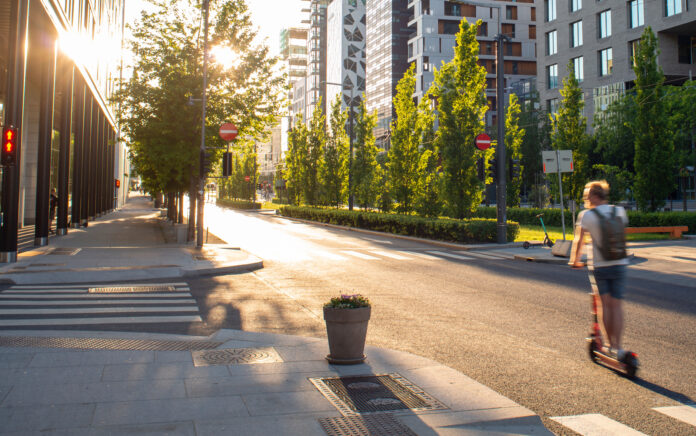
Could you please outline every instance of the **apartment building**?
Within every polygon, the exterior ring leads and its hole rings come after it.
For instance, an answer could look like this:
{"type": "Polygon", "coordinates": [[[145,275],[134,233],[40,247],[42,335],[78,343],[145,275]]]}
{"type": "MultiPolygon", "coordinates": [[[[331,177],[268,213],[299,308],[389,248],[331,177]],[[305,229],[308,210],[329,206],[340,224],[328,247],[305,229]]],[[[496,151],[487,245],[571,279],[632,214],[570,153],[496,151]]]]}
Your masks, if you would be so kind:
{"type": "Polygon", "coordinates": [[[602,111],[626,90],[632,87],[635,75],[632,69],[632,59],[638,41],[646,26],[650,26],[657,36],[660,50],[658,61],[664,72],[667,84],[680,84],[695,73],[696,51],[696,6],[692,0],[624,0],[618,1],[598,0],[536,0],[536,5],[539,10],[539,60],[537,69],[538,87],[542,104],[551,112],[556,111],[560,101],[559,89],[562,85],[562,78],[567,76],[567,64],[572,61],[585,98],[585,113],[591,125],[594,114],[602,111]]]}
{"type": "Polygon", "coordinates": [[[454,48],[460,21],[464,19],[471,23],[482,20],[477,39],[480,45],[479,56],[479,63],[487,68],[487,95],[490,109],[486,118],[487,126],[494,125],[496,118],[496,52],[496,36],[500,30],[510,39],[504,45],[504,64],[505,86],[509,90],[515,83],[527,81],[535,76],[537,71],[536,56],[536,13],[537,9],[532,0],[490,2],[492,8],[465,4],[443,0],[411,0],[408,5],[409,25],[415,29],[408,41],[408,62],[416,64],[416,96],[419,102],[434,81],[434,70],[454,58],[454,48]]]}
{"type": "Polygon", "coordinates": [[[304,22],[309,25],[307,44],[307,70],[305,106],[305,122],[308,122],[317,104],[321,101],[326,101],[327,31],[327,9],[331,0],[303,0],[309,3],[309,18],[304,22]]]}

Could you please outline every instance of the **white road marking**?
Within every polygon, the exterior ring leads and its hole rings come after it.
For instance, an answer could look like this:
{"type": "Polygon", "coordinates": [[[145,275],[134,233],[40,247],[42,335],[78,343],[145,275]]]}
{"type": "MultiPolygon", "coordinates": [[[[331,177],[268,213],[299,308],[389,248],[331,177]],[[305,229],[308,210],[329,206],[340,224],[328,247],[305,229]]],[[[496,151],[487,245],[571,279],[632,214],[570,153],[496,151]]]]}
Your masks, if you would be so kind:
{"type": "Polygon", "coordinates": [[[506,259],[511,259],[514,257],[509,255],[490,252],[485,252],[485,253],[477,251],[476,252],[470,251],[456,251],[455,253],[465,254],[469,256],[477,257],[485,259],[491,259],[495,260],[506,259]]]}
{"type": "Polygon", "coordinates": [[[366,237],[364,237],[360,239],[366,240],[373,241],[373,242],[389,244],[393,244],[393,242],[391,241],[379,239],[375,239],[366,237]]]}
{"type": "Polygon", "coordinates": [[[16,300],[0,300],[0,306],[44,306],[48,305],[55,306],[75,306],[98,305],[134,304],[160,304],[164,305],[175,304],[195,304],[197,300],[193,299],[131,299],[107,300],[102,299],[93,301],[78,300],[67,301],[39,300],[28,301],[16,300]]]}
{"type": "Polygon", "coordinates": [[[330,260],[343,261],[347,260],[347,258],[343,256],[341,256],[332,252],[324,251],[314,251],[312,254],[317,257],[322,258],[328,259],[330,260]]]}
{"type": "Polygon", "coordinates": [[[426,253],[428,253],[440,256],[447,257],[460,260],[472,260],[473,258],[468,256],[464,256],[446,252],[436,251],[429,251],[426,253]]]}
{"type": "Polygon", "coordinates": [[[389,252],[378,250],[370,250],[371,253],[390,258],[398,260],[410,260],[410,258],[396,254],[391,253],[389,252]]]}
{"type": "Polygon", "coordinates": [[[367,260],[379,260],[379,258],[375,257],[362,253],[349,250],[343,250],[342,253],[359,258],[367,260]]]}
{"type": "Polygon", "coordinates": [[[653,408],[653,410],[694,426],[696,426],[696,406],[690,405],[682,405],[684,406],[679,406],[661,407],[653,408]]]}
{"type": "Polygon", "coordinates": [[[401,253],[430,260],[441,260],[441,258],[436,256],[431,255],[420,252],[413,251],[409,251],[401,250],[403,251],[398,251],[401,253]]]}
{"type": "Polygon", "coordinates": [[[183,282],[178,282],[176,283],[160,283],[156,284],[150,283],[131,283],[115,285],[111,284],[110,285],[98,284],[82,284],[78,286],[74,285],[14,285],[10,288],[15,290],[24,289],[79,289],[95,287],[138,287],[143,286],[147,287],[154,286],[166,286],[185,287],[188,291],[188,284],[183,282]]]}
{"type": "Polygon", "coordinates": [[[35,309],[0,309],[0,315],[37,315],[60,314],[82,314],[113,313],[139,313],[162,312],[198,312],[198,308],[195,304],[190,306],[174,307],[157,307],[153,306],[147,307],[113,307],[75,308],[35,309]]]}
{"type": "Polygon", "coordinates": [[[613,420],[601,414],[586,414],[584,415],[579,415],[560,417],[552,417],[551,419],[580,434],[584,436],[646,436],[645,434],[637,431],[619,422],[613,420]]]}
{"type": "Polygon", "coordinates": [[[83,325],[124,324],[151,323],[198,322],[202,321],[201,317],[197,315],[191,315],[187,316],[163,316],[141,317],[109,317],[87,318],[68,318],[46,319],[37,318],[27,319],[18,319],[14,320],[0,319],[0,326],[36,326],[59,325],[83,325]]]}
{"type": "Polygon", "coordinates": [[[72,299],[79,298],[83,301],[86,299],[142,299],[164,297],[185,297],[192,295],[189,293],[178,293],[173,295],[172,293],[142,293],[138,294],[122,293],[91,293],[93,294],[85,293],[42,294],[29,294],[22,292],[15,293],[0,293],[0,302],[3,299],[18,299],[16,298],[41,300],[72,299]]]}

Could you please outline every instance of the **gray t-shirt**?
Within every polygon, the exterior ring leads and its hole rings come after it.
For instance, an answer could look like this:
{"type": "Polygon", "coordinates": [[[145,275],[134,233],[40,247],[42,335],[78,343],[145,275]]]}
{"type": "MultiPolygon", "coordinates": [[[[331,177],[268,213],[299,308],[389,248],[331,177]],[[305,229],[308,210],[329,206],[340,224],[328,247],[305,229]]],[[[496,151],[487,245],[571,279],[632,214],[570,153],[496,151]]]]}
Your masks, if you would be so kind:
{"type": "MultiPolygon", "coordinates": [[[[592,241],[601,241],[601,228],[599,218],[588,209],[582,211],[578,217],[577,223],[590,234],[592,241]]],[[[588,250],[587,263],[589,269],[593,269],[593,267],[603,267],[617,265],[627,265],[629,262],[627,258],[616,260],[605,260],[602,255],[596,244],[592,243],[592,250],[588,250]]],[[[616,214],[623,220],[625,225],[628,225],[628,217],[623,207],[604,204],[596,207],[597,211],[604,216],[610,217],[612,213],[612,208],[616,206],[616,214]]]]}

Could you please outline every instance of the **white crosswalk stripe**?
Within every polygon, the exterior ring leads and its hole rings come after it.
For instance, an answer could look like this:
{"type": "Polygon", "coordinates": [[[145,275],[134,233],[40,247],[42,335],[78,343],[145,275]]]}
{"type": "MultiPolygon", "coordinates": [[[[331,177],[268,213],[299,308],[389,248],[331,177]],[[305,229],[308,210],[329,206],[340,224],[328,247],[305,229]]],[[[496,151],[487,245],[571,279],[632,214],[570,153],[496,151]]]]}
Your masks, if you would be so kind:
{"type": "Polygon", "coordinates": [[[379,258],[362,253],[350,250],[343,250],[342,253],[355,257],[362,259],[369,260],[379,260],[379,258]]]}
{"type": "Polygon", "coordinates": [[[186,283],[161,283],[154,290],[152,284],[134,284],[130,284],[52,286],[42,285],[33,286],[27,285],[13,286],[0,293],[0,327],[20,326],[98,325],[115,324],[202,322],[197,304],[186,283]],[[128,292],[118,289],[119,292],[89,292],[90,288],[135,288],[128,292]],[[138,291],[137,287],[146,287],[156,292],[138,291]],[[172,291],[167,291],[168,286],[172,291]]]}
{"type": "Polygon", "coordinates": [[[421,258],[431,260],[441,260],[441,258],[439,257],[428,254],[421,252],[411,251],[407,251],[401,250],[403,251],[399,251],[399,253],[410,255],[421,258]]]}
{"type": "Polygon", "coordinates": [[[473,258],[469,256],[464,256],[447,252],[437,251],[427,251],[427,253],[445,257],[450,258],[461,260],[472,260],[473,258]]]}
{"type": "Polygon", "coordinates": [[[696,427],[696,406],[692,405],[683,405],[682,406],[678,406],[658,407],[652,409],[673,418],[692,425],[696,427]]]}
{"type": "Polygon", "coordinates": [[[549,418],[576,432],[584,436],[645,436],[645,434],[635,430],[619,422],[600,414],[584,414],[580,415],[557,417],[549,418]]]}
{"type": "Polygon", "coordinates": [[[514,256],[507,254],[502,253],[498,253],[490,251],[483,252],[477,251],[455,251],[454,253],[473,257],[478,258],[494,260],[507,259],[513,259],[514,256]]]}
{"type": "Polygon", "coordinates": [[[386,251],[378,250],[370,250],[371,253],[381,256],[393,259],[400,260],[410,260],[411,258],[399,255],[400,254],[391,253],[386,251]]]}
{"type": "Polygon", "coordinates": [[[324,251],[316,251],[318,252],[313,252],[313,255],[321,259],[325,259],[339,261],[344,261],[348,259],[345,257],[332,252],[324,251]]]}

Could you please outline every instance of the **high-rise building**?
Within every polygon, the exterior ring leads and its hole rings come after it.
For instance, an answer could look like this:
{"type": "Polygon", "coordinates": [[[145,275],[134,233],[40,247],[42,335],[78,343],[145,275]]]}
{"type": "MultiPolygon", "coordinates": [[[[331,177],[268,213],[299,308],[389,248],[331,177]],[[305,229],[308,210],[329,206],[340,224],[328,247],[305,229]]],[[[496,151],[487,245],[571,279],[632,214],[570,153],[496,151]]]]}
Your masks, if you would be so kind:
{"type": "Polygon", "coordinates": [[[569,62],[573,63],[576,75],[585,96],[585,112],[590,126],[594,114],[603,110],[633,84],[635,77],[632,58],[639,40],[646,26],[650,26],[657,36],[660,50],[658,62],[666,77],[666,84],[681,84],[696,72],[696,9],[690,7],[688,0],[632,0],[617,2],[586,0],[536,0],[536,5],[539,10],[539,59],[537,71],[538,82],[537,86],[542,104],[551,112],[556,112],[561,99],[559,90],[562,86],[562,78],[566,76],[569,62]]]}
{"type": "Polygon", "coordinates": [[[19,155],[17,164],[2,169],[2,227],[0,231],[0,261],[16,260],[18,227],[35,224],[35,244],[44,246],[48,240],[48,201],[50,189],[56,187],[59,199],[56,220],[58,234],[66,233],[69,226],[78,227],[116,207],[115,196],[124,203],[129,181],[124,179],[128,171],[124,146],[119,140],[114,108],[110,100],[119,71],[124,15],[124,0],[88,1],[49,1],[7,0],[0,3],[0,116],[3,127],[14,126],[17,130],[19,155]],[[119,179],[119,189],[115,189],[115,179],[119,179]]]}
{"type": "Polygon", "coordinates": [[[325,103],[327,115],[337,95],[341,94],[342,108],[349,108],[352,102],[356,109],[362,100],[362,95],[365,91],[365,35],[366,31],[365,0],[333,0],[328,9],[327,34],[327,97],[325,103]]]}
{"type": "Polygon", "coordinates": [[[281,56],[285,63],[285,68],[288,79],[290,89],[288,97],[290,102],[289,115],[293,119],[299,114],[301,123],[305,121],[305,94],[307,75],[307,29],[294,27],[282,30],[280,36],[280,48],[281,56]]]}
{"type": "Polygon", "coordinates": [[[309,28],[307,42],[307,51],[308,57],[307,66],[305,122],[308,122],[315,108],[321,101],[326,101],[326,66],[327,44],[327,10],[330,0],[303,0],[309,2],[309,28]]]}
{"type": "Polygon", "coordinates": [[[456,34],[459,30],[460,20],[465,19],[472,23],[481,20],[477,39],[479,43],[479,64],[485,66],[487,73],[487,94],[489,109],[486,121],[489,126],[495,122],[497,104],[496,99],[496,55],[497,51],[496,36],[499,30],[510,39],[504,44],[504,64],[505,88],[511,88],[516,82],[528,80],[536,75],[536,9],[532,0],[516,1],[499,1],[491,2],[492,7],[477,6],[442,0],[414,0],[409,3],[410,24],[415,24],[415,31],[411,36],[408,43],[408,60],[416,64],[416,97],[419,101],[434,81],[434,69],[453,59],[456,34]]]}
{"type": "Polygon", "coordinates": [[[396,85],[408,68],[408,40],[415,28],[409,27],[409,7],[408,0],[368,0],[366,7],[367,22],[366,69],[366,107],[369,112],[377,112],[378,120],[374,132],[379,147],[388,149],[389,139],[389,128],[394,115],[392,100],[396,93],[396,85]]]}

